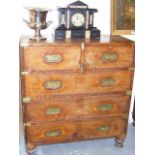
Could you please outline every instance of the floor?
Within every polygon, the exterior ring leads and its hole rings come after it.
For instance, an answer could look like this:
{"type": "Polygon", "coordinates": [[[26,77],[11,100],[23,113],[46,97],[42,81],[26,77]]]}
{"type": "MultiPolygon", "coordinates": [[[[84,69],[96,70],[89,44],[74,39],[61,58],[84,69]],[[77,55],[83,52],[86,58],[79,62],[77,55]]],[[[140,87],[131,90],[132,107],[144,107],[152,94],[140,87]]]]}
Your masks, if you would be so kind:
{"type": "MultiPolygon", "coordinates": [[[[124,144],[124,147],[119,149],[115,147],[114,146],[114,139],[107,139],[88,141],[79,142],[69,143],[57,144],[49,145],[39,146],[37,151],[37,155],[135,155],[135,129],[132,125],[132,123],[130,123],[128,129],[128,134],[124,144]]],[[[18,155],[26,155],[26,153],[24,151],[24,142],[23,137],[20,141],[20,154],[18,155]]]]}

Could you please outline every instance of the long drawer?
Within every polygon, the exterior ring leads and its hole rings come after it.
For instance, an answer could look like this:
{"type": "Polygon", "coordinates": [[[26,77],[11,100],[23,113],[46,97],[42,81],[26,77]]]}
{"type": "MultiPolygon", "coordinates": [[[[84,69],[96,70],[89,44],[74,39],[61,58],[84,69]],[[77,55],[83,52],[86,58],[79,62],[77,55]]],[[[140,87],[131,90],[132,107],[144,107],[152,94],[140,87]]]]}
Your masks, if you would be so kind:
{"type": "Polygon", "coordinates": [[[107,70],[108,71],[97,72],[99,73],[93,72],[86,72],[81,74],[77,73],[66,73],[68,74],[62,73],[39,73],[32,73],[28,75],[23,76],[24,83],[23,86],[23,97],[29,97],[34,100],[38,98],[39,97],[43,97],[55,95],[65,95],[91,93],[103,93],[101,94],[107,93],[111,93],[131,90],[132,86],[133,76],[133,72],[128,70],[113,71],[107,70]]]}
{"type": "Polygon", "coordinates": [[[47,123],[32,125],[26,128],[27,141],[28,141],[35,144],[48,143],[55,143],[73,141],[83,140],[100,138],[116,136],[119,136],[126,133],[127,119],[117,118],[109,118],[107,119],[98,119],[92,120],[74,121],[61,122],[47,123]]]}
{"type": "Polygon", "coordinates": [[[66,98],[54,99],[55,98],[47,99],[42,99],[34,101],[28,104],[25,104],[24,109],[24,113],[26,121],[35,122],[53,121],[72,120],[76,120],[80,119],[98,117],[103,116],[107,117],[112,116],[116,116],[126,114],[128,113],[130,104],[130,96],[125,96],[121,95],[117,94],[119,95],[111,95],[91,96],[90,96],[70,98],[64,99],[66,98]]]}

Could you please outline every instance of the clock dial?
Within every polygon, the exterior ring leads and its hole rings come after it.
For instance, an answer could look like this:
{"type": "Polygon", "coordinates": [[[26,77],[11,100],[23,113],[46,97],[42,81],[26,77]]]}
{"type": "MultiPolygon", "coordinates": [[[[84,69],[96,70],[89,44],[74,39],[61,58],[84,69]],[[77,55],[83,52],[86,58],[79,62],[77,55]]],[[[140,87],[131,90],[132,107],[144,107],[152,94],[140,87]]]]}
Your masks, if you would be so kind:
{"type": "Polygon", "coordinates": [[[71,21],[72,25],[76,27],[80,27],[84,25],[85,21],[85,18],[83,14],[81,13],[76,13],[72,16],[71,21]]]}

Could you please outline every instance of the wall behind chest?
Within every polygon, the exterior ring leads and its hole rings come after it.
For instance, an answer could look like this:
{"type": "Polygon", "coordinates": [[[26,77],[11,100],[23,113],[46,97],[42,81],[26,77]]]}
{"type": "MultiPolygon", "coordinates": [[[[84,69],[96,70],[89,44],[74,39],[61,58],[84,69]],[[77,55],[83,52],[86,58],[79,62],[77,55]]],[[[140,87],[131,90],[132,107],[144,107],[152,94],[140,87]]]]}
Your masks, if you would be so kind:
{"type": "MultiPolygon", "coordinates": [[[[46,34],[54,34],[54,31],[55,29],[58,25],[58,15],[57,8],[60,7],[65,7],[69,4],[76,1],[77,0],[55,0],[57,1],[49,0],[43,0],[45,1],[39,0],[22,0],[21,3],[21,8],[26,6],[45,7],[52,8],[53,10],[53,11],[49,13],[47,19],[53,21],[53,24],[46,30],[41,33],[46,34]]],[[[97,8],[99,12],[95,14],[95,26],[99,28],[102,32],[102,34],[109,34],[110,32],[110,0],[80,0],[82,1],[87,4],[88,4],[90,8],[97,8]]],[[[25,23],[21,22],[22,32],[24,34],[31,34],[32,32],[33,31],[29,29],[25,23]]],[[[28,18],[28,14],[26,10],[22,9],[22,13],[21,18],[27,19],[28,18]]]]}

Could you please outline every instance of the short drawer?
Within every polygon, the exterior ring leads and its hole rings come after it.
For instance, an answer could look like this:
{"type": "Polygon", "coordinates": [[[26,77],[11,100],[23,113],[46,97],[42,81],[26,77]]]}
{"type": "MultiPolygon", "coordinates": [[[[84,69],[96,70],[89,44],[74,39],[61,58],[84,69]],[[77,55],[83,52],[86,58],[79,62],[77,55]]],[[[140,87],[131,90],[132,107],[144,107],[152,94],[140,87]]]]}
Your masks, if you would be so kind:
{"type": "Polygon", "coordinates": [[[96,69],[109,68],[128,68],[132,66],[134,66],[134,47],[131,43],[131,45],[101,45],[97,47],[96,46],[92,46],[90,45],[85,47],[85,67],[86,69],[90,69],[94,68],[96,69]]]}
{"type": "Polygon", "coordinates": [[[29,104],[25,104],[24,108],[25,120],[28,121],[33,121],[37,122],[37,121],[41,122],[48,121],[54,121],[73,120],[77,120],[85,118],[90,118],[103,116],[107,117],[108,116],[116,116],[126,114],[128,113],[130,104],[130,96],[116,95],[102,95],[100,96],[91,96],[79,97],[64,99],[66,98],[55,99],[51,98],[51,99],[41,99],[37,101],[33,101],[29,104]]]}
{"type": "Polygon", "coordinates": [[[38,144],[39,143],[56,143],[60,142],[71,141],[76,137],[73,135],[77,133],[78,126],[77,123],[73,122],[61,122],[49,123],[45,122],[42,124],[38,124],[27,127],[26,128],[27,141],[29,142],[38,144]]]}
{"type": "Polygon", "coordinates": [[[46,97],[44,96],[52,97],[52,95],[65,95],[78,94],[99,93],[103,93],[101,94],[107,93],[111,93],[131,90],[132,86],[133,74],[133,72],[128,70],[112,71],[107,70],[109,71],[97,72],[99,73],[93,72],[86,72],[82,74],[76,73],[59,73],[41,74],[33,73],[25,76],[23,80],[24,80],[23,89],[23,98],[24,96],[28,97],[27,96],[33,99],[34,100],[38,98],[39,97],[46,97]]]}
{"type": "Polygon", "coordinates": [[[39,71],[58,70],[68,70],[73,69],[71,70],[78,69],[79,69],[79,64],[81,52],[80,46],[76,45],[68,46],[56,46],[52,45],[54,46],[36,46],[32,47],[24,48],[23,53],[23,70],[30,70],[28,71],[34,70],[39,71]]]}
{"type": "Polygon", "coordinates": [[[50,143],[56,143],[74,141],[85,140],[92,139],[109,137],[113,137],[118,136],[122,134],[126,134],[127,120],[128,119],[116,118],[110,118],[106,119],[97,119],[93,120],[91,119],[75,122],[77,121],[72,122],[66,121],[68,122],[63,122],[47,123],[32,125],[28,127],[26,127],[27,142],[30,142],[35,144],[50,143]]]}
{"type": "Polygon", "coordinates": [[[84,139],[93,139],[100,138],[113,137],[121,135],[126,134],[127,125],[128,123],[127,119],[116,118],[112,117],[114,118],[101,119],[97,119],[89,121],[82,121],[80,125],[80,136],[84,139]]]}

